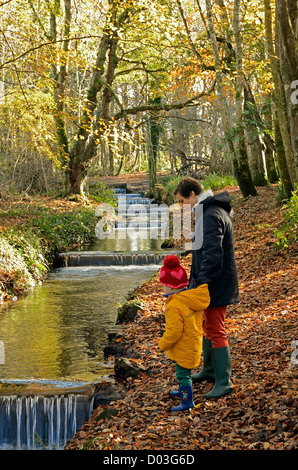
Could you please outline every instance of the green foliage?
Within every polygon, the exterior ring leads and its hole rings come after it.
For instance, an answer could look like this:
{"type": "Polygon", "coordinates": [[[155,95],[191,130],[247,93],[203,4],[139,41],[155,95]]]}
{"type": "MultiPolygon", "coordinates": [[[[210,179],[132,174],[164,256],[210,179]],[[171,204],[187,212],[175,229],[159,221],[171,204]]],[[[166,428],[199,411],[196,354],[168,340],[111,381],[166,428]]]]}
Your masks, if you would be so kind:
{"type": "Polygon", "coordinates": [[[40,216],[41,213],[48,212],[50,210],[45,207],[41,207],[37,205],[32,205],[20,202],[21,203],[16,203],[14,204],[6,210],[1,210],[0,213],[0,218],[8,218],[6,217],[15,218],[22,218],[24,219],[36,217],[40,216]]]}
{"type": "MultiPolygon", "coordinates": [[[[159,204],[163,202],[169,205],[175,203],[175,199],[173,195],[174,190],[180,181],[184,177],[177,175],[169,175],[171,176],[164,177],[161,184],[157,184],[156,187],[154,196],[159,204]]],[[[207,175],[204,180],[201,180],[200,182],[204,191],[208,189],[218,190],[227,186],[232,186],[237,185],[236,179],[231,175],[225,175],[221,176],[214,172],[207,175]]]]}
{"type": "Polygon", "coordinates": [[[236,179],[231,175],[225,175],[221,176],[214,172],[215,173],[208,174],[205,179],[201,181],[201,185],[202,185],[204,191],[208,189],[217,190],[221,189],[227,186],[233,186],[237,185],[236,179]]]}
{"type": "Polygon", "coordinates": [[[154,195],[155,198],[158,204],[164,203],[170,206],[171,204],[175,203],[175,199],[173,195],[173,192],[176,187],[181,179],[181,176],[175,175],[168,175],[170,176],[163,177],[161,182],[157,183],[155,188],[154,195]]]}
{"type": "Polygon", "coordinates": [[[283,222],[279,226],[277,230],[275,230],[274,234],[276,238],[275,245],[276,249],[288,248],[292,245],[298,241],[298,185],[296,185],[295,189],[292,193],[292,196],[283,207],[283,222]]]}
{"type": "MultiPolygon", "coordinates": [[[[276,194],[276,203],[278,206],[282,206],[286,203],[285,202],[290,198],[286,195],[284,186],[281,181],[276,185],[277,196],[276,194]]],[[[292,194],[291,192],[290,194],[292,194]]]]}
{"type": "Polygon", "coordinates": [[[0,275],[0,292],[11,295],[27,292],[31,288],[41,279],[42,273],[46,268],[42,257],[30,243],[29,241],[25,241],[22,235],[17,233],[13,233],[10,231],[0,235],[0,264],[1,268],[0,275]]]}
{"type": "Polygon", "coordinates": [[[117,202],[114,191],[108,188],[108,186],[101,182],[97,182],[96,184],[89,188],[89,198],[94,200],[99,203],[105,203],[110,204],[114,206],[116,206],[117,202]]]}
{"type": "Polygon", "coordinates": [[[42,281],[48,269],[48,265],[52,264],[58,251],[62,251],[68,247],[92,242],[95,236],[95,226],[97,221],[94,208],[79,208],[75,210],[62,213],[52,212],[48,207],[27,206],[20,204],[0,214],[4,218],[11,217],[12,221],[20,219],[24,221],[22,225],[13,226],[1,232],[0,239],[0,300],[27,292],[38,283],[42,281]]]}
{"type": "Polygon", "coordinates": [[[11,246],[18,251],[22,258],[25,262],[28,270],[35,280],[40,280],[47,269],[47,267],[43,252],[44,249],[41,240],[29,230],[26,230],[26,236],[19,229],[13,228],[9,228],[5,233],[6,238],[8,239],[11,246]]]}
{"type": "Polygon", "coordinates": [[[174,203],[175,201],[175,197],[174,199],[173,193],[176,187],[181,179],[182,178],[177,175],[173,175],[168,181],[166,181],[164,185],[166,194],[167,196],[167,200],[169,205],[174,203]]]}
{"type": "Polygon", "coordinates": [[[61,213],[47,213],[38,218],[31,221],[31,226],[36,230],[40,237],[46,241],[48,258],[52,261],[57,250],[61,250],[71,246],[79,245],[85,243],[89,243],[94,239],[95,233],[96,218],[94,209],[83,209],[83,210],[61,213]]]}

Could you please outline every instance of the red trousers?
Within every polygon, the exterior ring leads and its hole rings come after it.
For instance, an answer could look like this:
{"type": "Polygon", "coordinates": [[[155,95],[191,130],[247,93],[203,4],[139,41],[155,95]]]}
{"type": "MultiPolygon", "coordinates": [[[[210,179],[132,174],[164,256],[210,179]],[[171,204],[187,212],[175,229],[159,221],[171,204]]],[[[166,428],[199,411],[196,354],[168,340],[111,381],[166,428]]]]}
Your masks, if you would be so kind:
{"type": "Polygon", "coordinates": [[[227,306],[220,306],[218,307],[210,307],[203,311],[203,332],[206,339],[210,340],[213,348],[225,347],[229,345],[224,325],[227,306]]]}

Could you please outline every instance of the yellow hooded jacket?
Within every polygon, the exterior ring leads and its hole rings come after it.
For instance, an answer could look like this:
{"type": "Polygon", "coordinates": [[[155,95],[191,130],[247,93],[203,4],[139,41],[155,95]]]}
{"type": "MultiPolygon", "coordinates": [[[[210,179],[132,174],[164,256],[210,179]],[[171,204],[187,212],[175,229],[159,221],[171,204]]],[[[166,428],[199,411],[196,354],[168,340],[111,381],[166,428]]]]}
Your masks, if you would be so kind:
{"type": "Polygon", "coordinates": [[[169,358],[173,360],[182,367],[190,369],[197,367],[201,359],[203,330],[203,316],[202,312],[209,306],[210,300],[209,292],[207,283],[194,289],[190,289],[171,295],[166,299],[165,318],[165,332],[159,342],[158,345],[161,351],[166,351],[169,358]]]}

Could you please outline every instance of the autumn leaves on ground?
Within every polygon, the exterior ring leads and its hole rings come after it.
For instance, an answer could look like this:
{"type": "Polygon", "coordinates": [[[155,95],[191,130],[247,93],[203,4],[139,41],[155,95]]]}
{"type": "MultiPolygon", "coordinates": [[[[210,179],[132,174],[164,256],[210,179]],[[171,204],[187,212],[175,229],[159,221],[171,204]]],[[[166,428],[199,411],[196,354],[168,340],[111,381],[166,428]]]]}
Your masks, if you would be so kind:
{"type": "MultiPolygon", "coordinates": [[[[297,316],[298,308],[297,285],[298,255],[294,248],[277,252],[273,247],[273,230],[282,219],[281,207],[275,204],[276,190],[272,188],[258,188],[258,195],[244,201],[237,188],[229,188],[234,206],[235,243],[241,298],[240,303],[229,308],[226,324],[231,349],[234,390],[232,394],[215,401],[207,401],[202,397],[211,385],[206,383],[194,386],[195,409],[182,413],[170,412],[175,400],[169,397],[169,391],[177,386],[174,364],[158,349],[157,342],[163,333],[164,323],[162,292],[156,277],[137,290],[136,297],[143,302],[143,312],[123,330],[122,340],[130,352],[130,361],[143,367],[144,371],[138,377],[116,382],[125,392],[121,399],[98,407],[87,422],[68,444],[67,449],[154,450],[293,450],[297,448],[297,387],[298,369],[293,360],[293,342],[297,339],[297,316]]],[[[190,260],[190,256],[183,259],[184,266],[189,270],[190,260]]]]}

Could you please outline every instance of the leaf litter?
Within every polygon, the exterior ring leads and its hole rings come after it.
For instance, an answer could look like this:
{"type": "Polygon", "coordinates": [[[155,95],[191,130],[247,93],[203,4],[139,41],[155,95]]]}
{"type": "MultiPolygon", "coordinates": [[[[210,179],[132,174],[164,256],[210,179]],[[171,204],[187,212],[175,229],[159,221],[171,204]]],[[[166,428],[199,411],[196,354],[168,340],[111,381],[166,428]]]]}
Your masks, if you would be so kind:
{"type": "MultiPolygon", "coordinates": [[[[203,396],[212,386],[206,383],[193,385],[195,408],[181,414],[170,412],[176,399],[169,398],[169,390],[177,387],[174,364],[158,349],[157,343],[164,330],[164,306],[161,287],[157,275],[137,290],[134,295],[142,301],[143,309],[132,323],[123,330],[123,337],[132,358],[145,368],[137,378],[129,378],[121,383],[125,389],[124,397],[109,404],[108,408],[115,410],[104,413],[108,406],[102,405],[95,409],[91,417],[73,437],[66,446],[67,450],[87,449],[95,450],[294,450],[298,448],[297,395],[297,366],[291,359],[297,335],[298,291],[297,287],[298,253],[295,247],[279,251],[274,250],[274,230],[282,220],[281,207],[275,204],[276,190],[272,187],[258,188],[258,196],[243,200],[238,189],[231,188],[234,209],[235,249],[241,299],[239,303],[228,307],[226,326],[231,350],[233,393],[214,401],[206,401],[203,396]]],[[[182,260],[185,269],[190,270],[191,254],[182,260]]]]}

